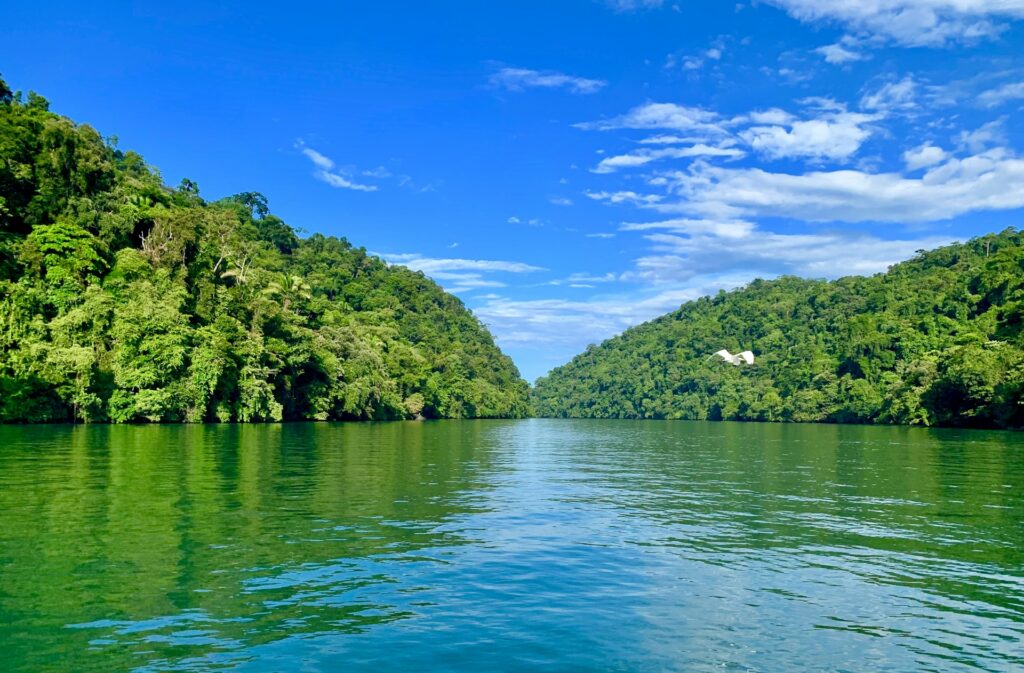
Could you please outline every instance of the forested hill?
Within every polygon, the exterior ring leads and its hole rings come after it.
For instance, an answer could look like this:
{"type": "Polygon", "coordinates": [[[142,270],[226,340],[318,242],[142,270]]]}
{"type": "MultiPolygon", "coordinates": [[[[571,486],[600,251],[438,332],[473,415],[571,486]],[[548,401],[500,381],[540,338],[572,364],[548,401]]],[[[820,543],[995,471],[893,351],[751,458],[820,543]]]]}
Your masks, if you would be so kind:
{"type": "Polygon", "coordinates": [[[850,277],[831,282],[785,277],[770,281],[757,280],[742,289],[687,303],[675,312],[639,326],[586,351],[535,384],[535,404],[538,415],[564,417],[704,419],[877,423],[1024,428],[1024,234],[1011,230],[927,252],[873,277],[850,277]],[[736,367],[710,354],[724,348],[734,352],[750,349],[757,355],[753,366],[736,367]]]}
{"type": "Polygon", "coordinates": [[[35,94],[14,95],[0,79],[0,421],[270,421],[294,419],[384,419],[425,417],[513,417],[527,414],[529,391],[511,360],[497,349],[490,334],[462,303],[419,273],[389,265],[340,239],[316,235],[301,240],[285,222],[270,213],[260,193],[245,193],[208,203],[190,180],[170,189],[136,152],[120,151],[91,128],[50,112],[48,102],[35,94]]]}

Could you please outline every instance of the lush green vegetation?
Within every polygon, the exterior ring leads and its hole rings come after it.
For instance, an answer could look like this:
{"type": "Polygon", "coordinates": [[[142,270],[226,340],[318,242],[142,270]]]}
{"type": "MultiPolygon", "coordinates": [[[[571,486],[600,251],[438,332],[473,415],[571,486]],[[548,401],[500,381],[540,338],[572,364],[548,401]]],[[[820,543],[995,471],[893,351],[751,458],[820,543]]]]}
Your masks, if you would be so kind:
{"type": "Polygon", "coordinates": [[[1024,234],[1011,230],[927,252],[874,277],[850,277],[831,282],[785,277],[770,281],[757,280],[745,288],[684,304],[680,309],[593,347],[536,383],[535,404],[538,415],[562,417],[705,419],[848,422],[965,426],[1024,427],[1024,234]],[[722,348],[735,352],[751,348],[758,358],[752,367],[736,367],[708,355],[722,348]]]}
{"type": "Polygon", "coordinates": [[[293,419],[368,419],[524,416],[528,411],[528,386],[479,321],[458,301],[421,274],[389,265],[340,239],[316,235],[301,240],[287,224],[269,212],[264,196],[251,192],[208,203],[189,179],[173,190],[136,153],[122,151],[91,128],[50,112],[48,102],[36,94],[16,95],[0,79],[0,421],[271,421],[293,419]]]}

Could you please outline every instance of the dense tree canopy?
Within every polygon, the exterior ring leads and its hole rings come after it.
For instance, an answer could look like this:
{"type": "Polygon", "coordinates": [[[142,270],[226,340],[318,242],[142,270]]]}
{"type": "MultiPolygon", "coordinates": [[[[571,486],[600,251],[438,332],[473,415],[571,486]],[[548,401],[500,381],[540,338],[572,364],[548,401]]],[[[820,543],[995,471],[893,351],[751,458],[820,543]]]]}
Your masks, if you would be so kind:
{"type": "Polygon", "coordinates": [[[462,303],[419,273],[388,265],[342,239],[316,235],[300,240],[290,226],[269,212],[266,198],[254,191],[207,203],[189,179],[173,190],[136,153],[122,151],[90,127],[50,112],[48,102],[37,94],[15,95],[0,79],[0,421],[273,421],[287,419],[368,419],[524,416],[528,410],[528,389],[511,360],[497,349],[490,334],[462,303]]]}
{"type": "Polygon", "coordinates": [[[756,280],[743,289],[688,303],[672,313],[631,329],[587,351],[538,381],[533,397],[538,415],[561,417],[703,419],[850,422],[1024,428],[1024,234],[1012,229],[924,253],[873,277],[850,277],[831,282],[785,277],[770,281],[756,280]],[[724,347],[734,352],[751,348],[758,358],[753,366],[736,367],[708,355],[724,347]]]}

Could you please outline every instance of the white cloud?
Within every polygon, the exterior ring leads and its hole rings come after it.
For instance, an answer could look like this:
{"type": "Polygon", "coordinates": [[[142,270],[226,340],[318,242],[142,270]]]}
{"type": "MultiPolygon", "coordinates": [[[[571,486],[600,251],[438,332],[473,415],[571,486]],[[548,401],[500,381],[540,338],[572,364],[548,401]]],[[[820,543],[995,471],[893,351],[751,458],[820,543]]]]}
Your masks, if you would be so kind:
{"type": "Polygon", "coordinates": [[[675,135],[663,134],[642,139],[638,141],[641,144],[655,145],[676,144],[697,144],[707,139],[693,136],[684,137],[675,135]]]}
{"type": "Polygon", "coordinates": [[[610,337],[629,327],[677,308],[684,302],[695,299],[706,293],[700,288],[667,289],[652,295],[639,297],[635,294],[617,294],[580,301],[560,299],[514,300],[501,297],[490,299],[474,308],[474,312],[492,330],[502,348],[511,345],[536,346],[565,345],[581,349],[588,342],[598,342],[610,337]]]}
{"type": "Polygon", "coordinates": [[[910,109],[916,107],[916,100],[917,84],[911,76],[907,76],[898,81],[888,82],[875,91],[864,95],[860,102],[861,107],[868,110],[874,110],[884,112],[910,109]]]}
{"type": "Polygon", "coordinates": [[[584,94],[590,94],[595,93],[608,84],[604,81],[573,76],[553,71],[541,71],[519,68],[504,67],[493,73],[488,80],[491,86],[512,91],[522,91],[529,88],[566,89],[573,93],[584,94]]]}
{"type": "Polygon", "coordinates": [[[994,149],[965,158],[948,160],[932,167],[919,177],[912,179],[896,173],[872,173],[855,170],[819,171],[801,174],[775,173],[756,168],[737,169],[718,167],[699,162],[686,172],[679,171],[662,175],[656,186],[666,186],[678,200],[651,198],[659,195],[634,194],[631,202],[663,212],[691,213],[713,217],[789,217],[806,221],[845,221],[927,222],[947,219],[973,211],[1012,209],[1024,206],[1024,162],[1001,149],[994,149]]]}
{"type": "Polygon", "coordinates": [[[473,311],[490,327],[501,346],[524,349],[572,348],[577,353],[588,343],[604,340],[634,325],[675,309],[682,303],[726,289],[734,289],[758,277],[766,278],[795,273],[807,276],[832,278],[844,275],[874,273],[913,255],[918,250],[948,243],[945,237],[929,237],[913,240],[888,240],[851,232],[784,234],[761,230],[747,221],[674,220],[622,225],[626,231],[657,231],[644,237],[651,245],[650,253],[636,259],[633,268],[622,274],[575,274],[552,284],[573,287],[593,287],[597,284],[638,283],[644,288],[638,291],[599,294],[586,300],[549,299],[517,300],[491,295],[473,311]]]}
{"type": "Polygon", "coordinates": [[[638,231],[665,230],[680,234],[693,235],[712,235],[727,239],[736,239],[748,236],[756,228],[753,223],[742,220],[724,220],[677,218],[668,220],[649,222],[623,222],[619,229],[623,231],[638,231]]]}
{"type": "Polygon", "coordinates": [[[691,107],[667,103],[647,103],[638,106],[621,116],[606,120],[576,124],[577,128],[592,130],[638,129],[682,131],[701,131],[714,134],[722,134],[726,133],[718,124],[718,114],[698,107],[691,107]]]}
{"type": "Polygon", "coordinates": [[[418,270],[430,275],[440,272],[459,271],[473,271],[519,273],[527,273],[546,270],[542,267],[539,267],[520,262],[450,258],[427,258],[415,253],[400,253],[396,254],[383,254],[382,257],[388,262],[405,266],[414,270],[418,270]]]}
{"type": "Polygon", "coordinates": [[[972,131],[961,131],[958,138],[960,148],[975,153],[980,153],[990,147],[1006,143],[1006,136],[1003,126],[1005,118],[1000,118],[984,125],[972,131]]]}
{"type": "Polygon", "coordinates": [[[894,41],[905,46],[941,46],[954,41],[967,41],[996,36],[1005,29],[1005,21],[1024,17],[1024,0],[766,0],[801,21],[815,23],[823,22],[841,25],[851,30],[894,41]]]}
{"type": "Polygon", "coordinates": [[[723,237],[712,233],[687,235],[658,233],[645,236],[657,254],[638,259],[636,270],[626,275],[624,280],[643,280],[656,283],[684,282],[695,276],[728,272],[741,269],[753,276],[772,277],[782,274],[794,274],[807,277],[834,278],[846,275],[862,275],[880,272],[897,262],[911,257],[917,250],[936,247],[951,242],[946,236],[907,240],[890,240],[848,232],[783,234],[755,229],[740,237],[723,237]]]}
{"type": "Polygon", "coordinates": [[[312,162],[315,168],[313,175],[318,179],[333,187],[357,191],[372,192],[377,190],[378,186],[356,183],[347,176],[336,170],[334,161],[321,153],[307,146],[301,141],[297,141],[296,148],[312,162]]]}
{"type": "Polygon", "coordinates": [[[796,119],[793,115],[779,108],[771,108],[771,109],[756,111],[749,113],[745,118],[738,118],[737,121],[744,121],[746,119],[755,124],[764,124],[781,125],[790,124],[796,119]]]}
{"type": "Polygon", "coordinates": [[[587,197],[597,201],[602,201],[614,204],[619,204],[626,203],[644,206],[649,206],[660,202],[664,198],[660,195],[652,194],[643,195],[636,192],[627,190],[614,192],[603,191],[597,192],[585,192],[587,197]]]}
{"type": "Polygon", "coordinates": [[[473,310],[489,326],[502,346],[570,346],[580,351],[588,342],[599,342],[637,324],[678,308],[682,303],[726,289],[742,286],[755,278],[797,273],[807,276],[832,278],[844,275],[875,273],[911,256],[918,250],[948,243],[948,238],[932,237],[913,240],[891,240],[851,233],[789,235],[751,229],[743,238],[727,238],[708,233],[692,235],[656,234],[647,237],[653,246],[652,254],[637,258],[634,268],[619,277],[576,275],[576,285],[617,281],[643,283],[647,287],[643,291],[602,294],[587,300],[547,299],[518,301],[495,296],[473,310]]]}
{"type": "Polygon", "coordinates": [[[589,233],[585,235],[588,238],[606,239],[610,239],[615,237],[615,233],[600,232],[596,233],[589,233]]]}
{"type": "Polygon", "coordinates": [[[740,132],[739,136],[753,149],[771,158],[804,157],[837,160],[847,159],[854,154],[872,133],[864,125],[879,118],[877,116],[846,112],[840,113],[828,113],[816,119],[789,122],[788,129],[781,125],[753,127],[740,132]]]}
{"type": "Polygon", "coordinates": [[[329,158],[311,148],[301,146],[300,151],[311,160],[316,167],[325,170],[331,170],[334,166],[334,162],[329,158]]]}
{"type": "Polygon", "coordinates": [[[826,62],[837,65],[869,59],[871,57],[861,52],[855,51],[841,42],[827,45],[815,49],[814,52],[823,56],[826,62]]]}
{"type": "Polygon", "coordinates": [[[675,147],[656,150],[643,149],[622,155],[613,156],[602,159],[592,172],[601,174],[613,172],[621,168],[632,168],[644,165],[651,162],[666,158],[675,159],[702,157],[717,157],[740,158],[746,154],[741,150],[733,148],[699,144],[688,147],[675,147]]]}
{"type": "MultiPolygon", "coordinates": [[[[610,173],[619,169],[640,167],[657,160],[708,157],[742,158],[746,152],[734,146],[740,140],[759,153],[773,159],[797,157],[816,159],[845,160],[857,152],[873,131],[866,125],[882,118],[882,113],[870,114],[848,112],[842,105],[821,99],[812,99],[816,111],[811,119],[799,119],[787,111],[777,108],[759,110],[725,119],[713,111],[667,103],[649,103],[636,107],[624,115],[610,120],[577,124],[577,128],[602,130],[615,129],[664,129],[710,133],[716,140],[705,139],[688,147],[670,147],[663,149],[642,149],[605,158],[592,171],[596,173],[610,173]],[[728,130],[747,125],[734,135],[728,130]]],[[[688,139],[669,133],[641,139],[641,145],[668,145],[680,143],[688,139]]],[[[878,93],[878,100],[888,105],[890,101],[903,100],[906,95],[902,84],[893,91],[878,93]]]]}
{"type": "Polygon", "coordinates": [[[982,92],[977,98],[978,103],[986,107],[995,107],[1011,100],[1020,99],[1024,99],[1024,82],[1015,82],[1006,84],[996,88],[982,92]]]}
{"type": "Polygon", "coordinates": [[[500,273],[523,274],[544,271],[544,268],[519,262],[496,260],[484,260],[453,258],[428,258],[416,253],[380,254],[383,259],[392,264],[405,266],[413,270],[421,271],[442,285],[448,292],[457,293],[484,288],[498,288],[507,286],[505,282],[491,278],[486,278],[485,274],[500,273]]]}
{"type": "Polygon", "coordinates": [[[685,70],[696,70],[702,68],[706,60],[717,61],[721,60],[724,50],[724,40],[720,38],[714,42],[715,45],[705,50],[698,55],[683,56],[681,62],[676,59],[680,58],[676,54],[671,54],[667,57],[664,68],[670,70],[680,66],[685,70]]]}
{"type": "Polygon", "coordinates": [[[618,12],[630,12],[642,10],[660,8],[663,4],[664,0],[604,0],[605,5],[618,12]]]}
{"type": "Polygon", "coordinates": [[[550,197],[549,201],[552,205],[563,206],[565,207],[573,205],[573,201],[566,197],[558,196],[550,197]]]}
{"type": "Polygon", "coordinates": [[[318,179],[333,187],[359,191],[370,192],[377,191],[378,187],[374,185],[367,185],[354,182],[347,178],[337,173],[323,170],[319,170],[313,174],[318,179]]]}
{"type": "Polygon", "coordinates": [[[944,150],[928,143],[926,143],[915,148],[905,151],[902,155],[908,171],[913,171],[940,163],[946,159],[948,155],[944,150]]]}
{"type": "Polygon", "coordinates": [[[506,283],[494,280],[486,279],[480,273],[446,272],[435,272],[430,274],[431,278],[438,282],[449,292],[455,293],[486,288],[497,288],[506,287],[506,283]]]}
{"type": "Polygon", "coordinates": [[[566,278],[553,280],[548,283],[550,285],[567,285],[571,287],[579,287],[585,285],[592,288],[596,284],[615,282],[619,277],[615,274],[610,272],[602,275],[598,275],[585,273],[574,273],[566,278]]]}

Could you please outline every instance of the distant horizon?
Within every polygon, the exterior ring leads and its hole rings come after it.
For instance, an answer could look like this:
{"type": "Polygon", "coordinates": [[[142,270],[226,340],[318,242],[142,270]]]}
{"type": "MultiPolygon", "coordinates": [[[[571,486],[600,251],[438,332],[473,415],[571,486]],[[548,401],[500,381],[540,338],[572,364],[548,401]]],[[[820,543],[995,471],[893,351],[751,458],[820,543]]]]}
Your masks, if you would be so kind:
{"type": "Polygon", "coordinates": [[[238,8],[0,7],[0,21],[9,28],[1,74],[13,90],[34,90],[51,101],[53,110],[119,139],[119,147],[138,151],[172,186],[187,176],[209,200],[249,190],[266,194],[271,210],[299,231],[344,237],[390,262],[420,270],[457,296],[482,320],[530,383],[586,348],[699,297],[785,274],[816,278],[872,274],[926,249],[1019,225],[1024,199],[1024,56],[1024,11],[985,0],[957,7],[900,0],[873,7],[834,0],[678,4],[656,0],[577,1],[558,5],[418,6],[407,4],[315,9],[257,3],[238,8]]]}

